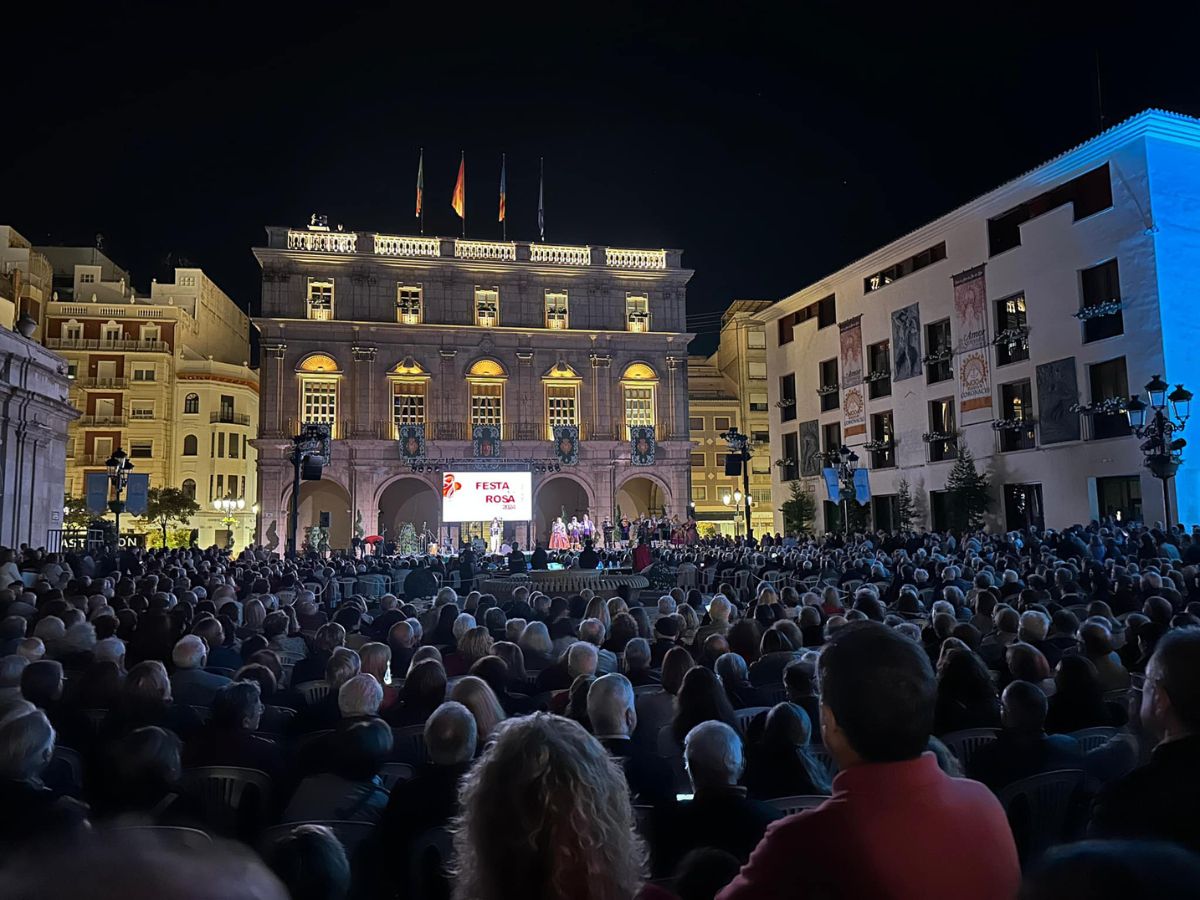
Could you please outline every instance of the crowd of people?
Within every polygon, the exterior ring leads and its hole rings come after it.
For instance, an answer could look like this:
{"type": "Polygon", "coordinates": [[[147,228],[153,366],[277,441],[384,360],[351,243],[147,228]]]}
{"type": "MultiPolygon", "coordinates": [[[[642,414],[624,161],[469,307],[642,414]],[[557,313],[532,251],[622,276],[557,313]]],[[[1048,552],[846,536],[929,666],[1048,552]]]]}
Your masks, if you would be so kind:
{"type": "Polygon", "coordinates": [[[0,897],[100,897],[99,866],[129,895],[287,898],[675,898],[840,897],[901,898],[1198,897],[1200,889],[1200,532],[1097,522],[1060,531],[995,534],[888,533],[636,547],[617,551],[622,566],[671,572],[673,588],[546,596],[515,562],[499,561],[510,582],[493,594],[474,589],[483,560],[337,553],[282,559],[260,548],[47,553],[29,548],[0,551],[0,897]]]}

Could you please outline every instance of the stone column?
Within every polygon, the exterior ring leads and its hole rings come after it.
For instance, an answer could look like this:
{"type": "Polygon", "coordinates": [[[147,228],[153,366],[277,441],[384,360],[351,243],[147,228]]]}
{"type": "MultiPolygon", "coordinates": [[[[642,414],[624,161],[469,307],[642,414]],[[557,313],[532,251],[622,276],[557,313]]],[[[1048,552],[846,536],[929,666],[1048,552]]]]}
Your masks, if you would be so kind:
{"type": "Polygon", "coordinates": [[[441,362],[441,383],[437,392],[437,420],[433,437],[437,439],[455,439],[457,436],[451,422],[457,421],[460,427],[466,420],[466,415],[462,415],[461,405],[457,402],[462,385],[462,381],[454,370],[457,349],[443,348],[439,351],[441,362]]]}
{"type": "Polygon", "coordinates": [[[606,440],[619,439],[613,416],[611,393],[611,357],[608,353],[592,352],[589,357],[592,369],[593,407],[593,429],[606,440]]]}
{"type": "Polygon", "coordinates": [[[349,425],[348,431],[350,437],[384,437],[378,432],[372,410],[371,394],[374,381],[373,374],[373,366],[377,353],[377,347],[373,345],[354,344],[351,348],[353,361],[352,389],[354,397],[351,407],[352,420],[349,425]]]}
{"type": "Polygon", "coordinates": [[[260,437],[284,435],[283,391],[285,380],[283,363],[288,345],[281,340],[261,343],[263,363],[261,367],[260,394],[260,437]]]}

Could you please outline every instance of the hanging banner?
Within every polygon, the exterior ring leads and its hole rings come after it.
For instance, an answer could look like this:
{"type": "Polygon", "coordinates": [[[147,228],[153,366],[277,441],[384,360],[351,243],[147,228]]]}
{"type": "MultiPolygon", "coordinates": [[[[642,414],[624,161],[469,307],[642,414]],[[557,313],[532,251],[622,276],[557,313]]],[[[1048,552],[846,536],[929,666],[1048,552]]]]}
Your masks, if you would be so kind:
{"type": "Polygon", "coordinates": [[[866,435],[865,398],[863,389],[864,359],[862,340],[861,316],[857,316],[839,324],[840,334],[841,364],[840,386],[843,390],[842,405],[844,419],[843,436],[849,444],[849,438],[866,435]]]}
{"type": "Polygon", "coordinates": [[[955,330],[958,340],[957,344],[960,406],[961,413],[992,408],[992,390],[988,347],[986,295],[984,266],[980,265],[953,276],[955,319],[955,330]]]}
{"type": "Polygon", "coordinates": [[[89,512],[98,515],[102,515],[108,512],[109,476],[104,473],[87,473],[85,486],[86,505],[89,512]]]}
{"type": "Polygon", "coordinates": [[[631,430],[631,461],[633,465],[644,466],[653,465],[655,461],[656,447],[655,430],[654,426],[632,426],[631,430]]]}
{"type": "Polygon", "coordinates": [[[1038,365],[1036,369],[1038,400],[1038,424],[1040,435],[1039,443],[1044,445],[1078,440],[1082,437],[1079,412],[1072,412],[1071,408],[1079,399],[1075,357],[1069,357],[1038,365]]]}
{"type": "Polygon", "coordinates": [[[144,473],[132,473],[127,476],[127,481],[125,505],[125,510],[134,515],[142,515],[146,512],[148,500],[149,480],[149,475],[144,473]]]}
{"type": "Polygon", "coordinates": [[[564,465],[576,465],[578,461],[579,441],[579,429],[577,425],[566,425],[564,426],[554,426],[553,430],[556,456],[559,462],[564,465]]]}
{"type": "Polygon", "coordinates": [[[499,425],[475,425],[472,432],[473,456],[477,458],[495,458],[501,456],[501,438],[499,425]]]}
{"type": "Polygon", "coordinates": [[[814,477],[820,473],[821,465],[819,420],[810,420],[799,423],[798,432],[800,475],[804,477],[814,477]]]}
{"type": "Polygon", "coordinates": [[[399,427],[398,437],[400,454],[403,459],[416,461],[424,458],[426,450],[425,443],[425,426],[421,424],[406,424],[399,427]]]}
{"type": "Polygon", "coordinates": [[[869,470],[862,468],[858,468],[854,470],[854,480],[855,500],[860,505],[866,505],[870,503],[871,499],[871,492],[869,480],[869,470]]]}
{"type": "Polygon", "coordinates": [[[894,370],[893,381],[897,382],[922,375],[921,328],[920,324],[919,303],[892,312],[892,350],[894,370]]]}
{"type": "Polygon", "coordinates": [[[834,502],[840,502],[840,488],[837,470],[831,467],[824,467],[822,472],[827,488],[829,499],[834,502]]]}

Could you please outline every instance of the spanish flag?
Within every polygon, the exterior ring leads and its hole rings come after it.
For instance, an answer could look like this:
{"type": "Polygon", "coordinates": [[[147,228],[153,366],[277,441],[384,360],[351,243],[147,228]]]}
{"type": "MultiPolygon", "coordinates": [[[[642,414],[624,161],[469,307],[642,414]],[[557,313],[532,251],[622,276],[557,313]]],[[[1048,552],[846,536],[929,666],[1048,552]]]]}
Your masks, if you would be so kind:
{"type": "Polygon", "coordinates": [[[461,159],[456,182],[452,196],[451,206],[457,215],[465,221],[465,151],[461,159]]]}
{"type": "Polygon", "coordinates": [[[503,223],[506,218],[506,168],[505,157],[502,153],[502,164],[500,176],[498,221],[503,223]]]}
{"type": "Polygon", "coordinates": [[[423,147],[420,152],[416,185],[416,193],[415,216],[420,217],[422,212],[423,202],[423,188],[424,184],[423,165],[423,147]]]}

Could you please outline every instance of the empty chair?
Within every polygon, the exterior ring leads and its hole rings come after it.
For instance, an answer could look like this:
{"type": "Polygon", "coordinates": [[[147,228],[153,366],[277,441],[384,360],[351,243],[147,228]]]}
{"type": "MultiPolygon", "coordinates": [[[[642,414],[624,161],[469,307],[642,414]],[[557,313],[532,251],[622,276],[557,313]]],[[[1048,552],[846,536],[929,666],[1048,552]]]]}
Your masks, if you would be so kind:
{"type": "Polygon", "coordinates": [[[965,770],[971,758],[979,747],[995,741],[998,733],[997,729],[986,728],[966,729],[948,733],[940,739],[958,759],[965,770]]]}
{"type": "Polygon", "coordinates": [[[766,706],[759,706],[755,707],[748,707],[734,711],[734,715],[740,730],[744,734],[749,726],[750,721],[757,716],[770,711],[770,707],[766,706]]]}
{"type": "Polygon", "coordinates": [[[1069,736],[1078,741],[1084,753],[1088,752],[1104,744],[1117,734],[1118,729],[1110,727],[1093,727],[1072,732],[1069,736]]]}
{"type": "Polygon", "coordinates": [[[393,728],[393,757],[395,761],[414,766],[423,764],[429,761],[428,753],[424,738],[424,725],[419,725],[405,727],[393,728]]]}
{"type": "Polygon", "coordinates": [[[398,783],[411,780],[414,776],[414,767],[406,763],[388,762],[383,765],[380,771],[379,776],[383,783],[384,787],[390,791],[398,783]]]}
{"type": "Polygon", "coordinates": [[[53,752],[52,765],[57,764],[69,773],[74,789],[79,790],[84,787],[84,766],[82,757],[77,751],[61,745],[56,745],[53,752]]]}
{"type": "Polygon", "coordinates": [[[272,793],[271,779],[266,773],[255,769],[217,766],[188,769],[183,771],[180,784],[183,791],[197,803],[208,826],[222,835],[246,838],[258,832],[266,820],[272,793]]]}
{"type": "Polygon", "coordinates": [[[765,801],[785,814],[790,815],[803,810],[817,807],[830,798],[825,795],[797,795],[772,799],[765,801]]]}
{"type": "Polygon", "coordinates": [[[295,690],[301,695],[305,703],[310,706],[314,705],[330,693],[330,687],[328,683],[324,681],[309,681],[295,686],[295,690]]]}
{"type": "Polygon", "coordinates": [[[1022,862],[1037,859],[1047,848],[1068,838],[1067,827],[1073,799],[1083,780],[1083,772],[1076,768],[1049,772],[1016,781],[1000,791],[998,797],[1007,814],[1022,862]]]}
{"type": "Polygon", "coordinates": [[[409,844],[406,887],[409,900],[430,900],[449,896],[448,871],[453,859],[453,844],[451,833],[445,828],[435,828],[427,831],[409,844]]]}

